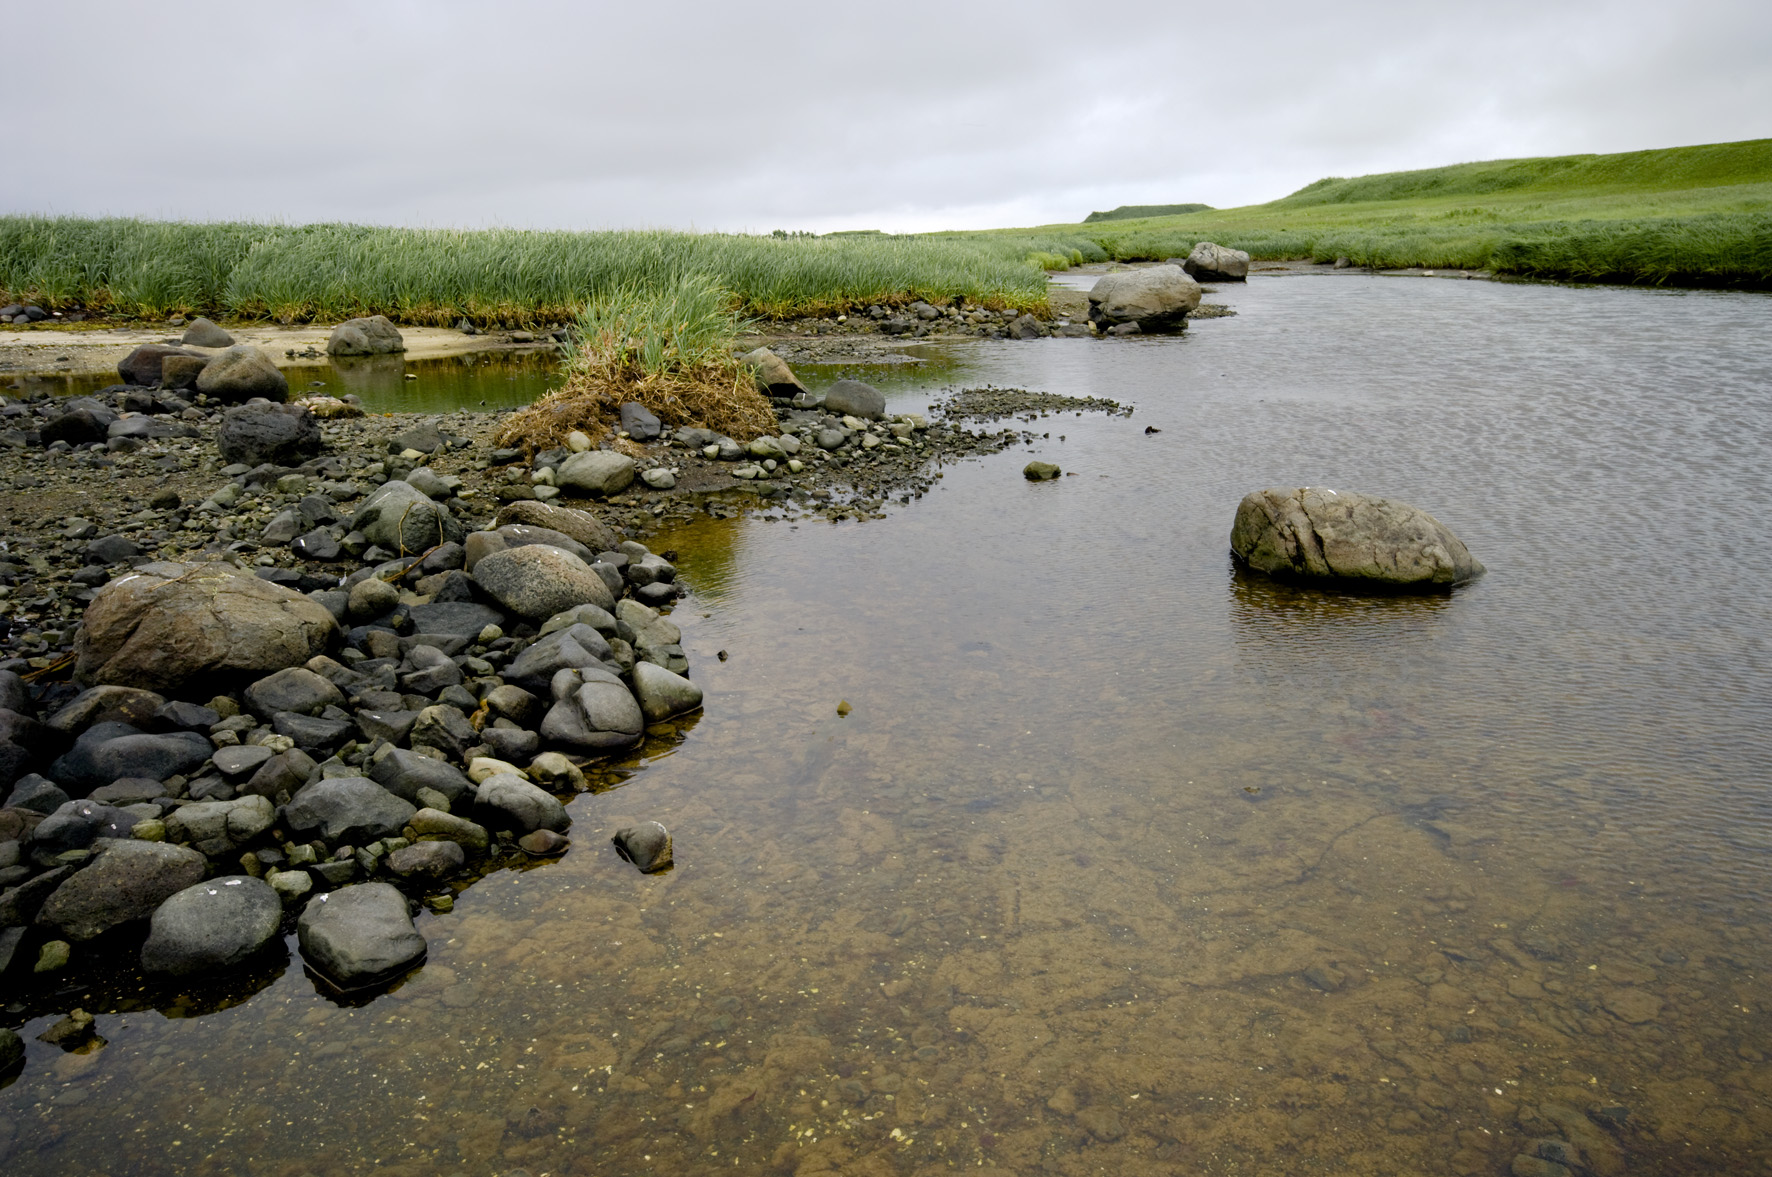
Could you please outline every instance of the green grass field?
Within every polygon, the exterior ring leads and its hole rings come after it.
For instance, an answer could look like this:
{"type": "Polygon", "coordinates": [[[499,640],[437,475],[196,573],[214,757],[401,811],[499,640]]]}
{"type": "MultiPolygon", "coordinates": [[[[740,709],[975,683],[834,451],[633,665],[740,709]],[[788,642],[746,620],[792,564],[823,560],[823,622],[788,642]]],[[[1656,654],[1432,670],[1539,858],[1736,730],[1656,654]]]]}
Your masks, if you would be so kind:
{"type": "Polygon", "coordinates": [[[702,278],[731,293],[742,313],[762,317],[825,314],[883,302],[964,300],[999,307],[1036,308],[1046,300],[1045,271],[1093,261],[1158,259],[1185,255],[1201,239],[1247,250],[1256,258],[1349,259],[1360,266],[1488,269],[1522,276],[1593,281],[1772,288],[1772,139],[1629,153],[1495,161],[1347,179],[1328,178],[1266,205],[1138,217],[1140,211],[1188,206],[1125,206],[1082,223],[982,232],[757,236],[650,231],[586,232],[420,230],[331,224],[305,226],[0,216],[0,297],[147,318],[199,313],[249,319],[332,320],[377,312],[415,324],[567,321],[593,299],[702,278]]]}
{"type": "Polygon", "coordinates": [[[58,308],[76,305],[147,319],[198,312],[254,319],[338,319],[380,312],[407,323],[570,321],[588,300],[620,290],[667,286],[689,276],[704,277],[736,295],[744,313],[766,316],[833,312],[880,301],[963,299],[1000,307],[1037,307],[1045,300],[1046,279],[1017,243],[879,235],[788,238],[656,231],[582,232],[416,230],[332,224],[296,226],[230,223],[208,224],[15,216],[0,218],[0,293],[58,308]]]}
{"type": "Polygon", "coordinates": [[[1054,225],[1005,233],[1016,238],[1082,239],[1119,261],[1184,256],[1199,239],[1247,250],[1255,258],[1309,258],[1326,262],[1342,256],[1365,266],[1488,269],[1524,276],[1595,281],[1765,288],[1772,285],[1772,139],[1617,154],[1495,161],[1347,179],[1330,177],[1268,204],[1176,215],[1054,225]]]}

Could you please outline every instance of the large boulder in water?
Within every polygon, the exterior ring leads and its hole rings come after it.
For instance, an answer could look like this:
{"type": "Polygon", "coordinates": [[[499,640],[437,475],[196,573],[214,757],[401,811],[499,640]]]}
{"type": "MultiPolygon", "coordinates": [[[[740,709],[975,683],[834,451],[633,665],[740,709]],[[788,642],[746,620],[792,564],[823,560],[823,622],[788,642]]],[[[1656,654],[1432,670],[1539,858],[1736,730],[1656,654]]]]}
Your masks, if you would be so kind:
{"type": "Polygon", "coordinates": [[[288,397],[288,381],[265,351],[252,345],[240,344],[230,347],[214,356],[196,377],[195,386],[198,391],[212,397],[227,401],[244,401],[256,397],[283,403],[288,397]]]}
{"type": "Polygon", "coordinates": [[[318,897],[305,908],[296,928],[304,957],[324,979],[343,991],[364,988],[393,977],[425,956],[426,943],[413,924],[404,895],[390,884],[374,882],[347,886],[318,897]]]}
{"type": "Polygon", "coordinates": [[[1199,281],[1246,281],[1251,256],[1246,252],[1225,247],[1209,242],[1199,242],[1182,264],[1186,272],[1199,281]]]}
{"type": "Polygon", "coordinates": [[[1364,494],[1319,488],[1271,488],[1246,495],[1239,506],[1231,537],[1233,555],[1247,566],[1278,578],[1361,587],[1427,590],[1447,588],[1479,577],[1486,569],[1454,534],[1431,515],[1411,505],[1364,494]]]}
{"type": "Polygon", "coordinates": [[[284,466],[295,466],[320,455],[325,443],[314,415],[300,405],[277,404],[247,404],[228,409],[218,430],[217,443],[223,461],[254,466],[269,463],[284,466]]]}
{"type": "Polygon", "coordinates": [[[332,356],[366,356],[401,352],[405,350],[403,338],[397,328],[383,315],[348,320],[334,328],[329,337],[326,350],[332,356]]]}
{"type": "Polygon", "coordinates": [[[169,693],[196,679],[214,675],[239,679],[302,664],[336,644],[340,632],[333,616],[322,603],[218,561],[195,566],[156,561],[102,586],[87,610],[76,646],[76,675],[82,682],[126,684],[169,693]]]}
{"type": "Polygon", "coordinates": [[[1188,313],[1198,306],[1202,293],[1199,284],[1178,266],[1165,264],[1141,269],[1109,274],[1098,280],[1089,295],[1091,321],[1104,330],[1126,323],[1138,323],[1141,332],[1157,331],[1182,326],[1188,313]]]}

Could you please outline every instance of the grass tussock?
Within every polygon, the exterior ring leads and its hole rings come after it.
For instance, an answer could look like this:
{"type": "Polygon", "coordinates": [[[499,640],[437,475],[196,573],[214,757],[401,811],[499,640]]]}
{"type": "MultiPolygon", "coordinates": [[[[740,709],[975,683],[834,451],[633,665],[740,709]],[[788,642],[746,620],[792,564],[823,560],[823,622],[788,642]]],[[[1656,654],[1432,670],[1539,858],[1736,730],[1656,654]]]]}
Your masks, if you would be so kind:
{"type": "Polygon", "coordinates": [[[562,445],[574,429],[600,438],[615,424],[622,402],[638,401],[670,427],[690,425],[708,428],[745,442],[772,430],[776,419],[770,406],[757,387],[754,371],[734,357],[734,344],[744,325],[737,297],[706,274],[679,274],[654,287],[629,283],[588,301],[577,316],[576,342],[563,351],[564,385],[513,415],[496,439],[498,444],[536,451],[562,445]]]}

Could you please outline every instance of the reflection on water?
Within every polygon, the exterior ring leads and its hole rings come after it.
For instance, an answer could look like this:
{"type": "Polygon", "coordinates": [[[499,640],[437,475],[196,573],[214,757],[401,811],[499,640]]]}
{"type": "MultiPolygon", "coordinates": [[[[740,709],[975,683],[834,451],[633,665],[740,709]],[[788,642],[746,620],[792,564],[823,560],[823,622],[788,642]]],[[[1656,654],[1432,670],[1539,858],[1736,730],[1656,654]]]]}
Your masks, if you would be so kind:
{"type": "Polygon", "coordinates": [[[1770,556],[1751,542],[1768,499],[1755,444],[1772,426],[1765,298],[1344,279],[1259,280],[1227,295],[1241,313],[1164,341],[1000,343],[957,349],[955,380],[1016,384],[1137,404],[1134,418],[1048,417],[1035,449],[1076,477],[1030,485],[1017,452],[955,467],[918,505],[866,525],[705,519],[661,539],[697,591],[674,614],[708,701],[700,723],[609,772],[572,805],[574,849],[555,865],[492,873],[419,922],[431,948],[425,966],[379,1001],[341,1009],[290,968],[249,1001],[199,1019],[102,1012],[103,1049],[67,1056],[34,1041],[26,1074],[0,1095],[8,1173],[713,1172],[932,1174],[956,1166],[1010,1173],[1502,1173],[1539,1138],[1572,1142],[1595,1173],[1753,1172],[1772,1166],[1766,1021],[1770,556]],[[1450,595],[1421,598],[1334,596],[1239,576],[1224,551],[1235,503],[1249,488],[1306,483],[1364,489],[1422,504],[1462,536],[1491,572],[1450,595]],[[617,861],[608,834],[645,818],[672,828],[677,869],[648,878],[617,861]]]}
{"type": "MultiPolygon", "coordinates": [[[[434,413],[507,409],[524,406],[545,393],[556,378],[558,359],[552,351],[479,353],[430,359],[412,359],[401,354],[361,357],[334,357],[318,363],[286,363],[281,368],[289,382],[291,400],[310,395],[358,395],[369,413],[413,412],[434,413]]],[[[44,390],[56,395],[86,395],[118,382],[114,374],[66,376],[40,374],[16,378],[26,391],[44,390]]]]}

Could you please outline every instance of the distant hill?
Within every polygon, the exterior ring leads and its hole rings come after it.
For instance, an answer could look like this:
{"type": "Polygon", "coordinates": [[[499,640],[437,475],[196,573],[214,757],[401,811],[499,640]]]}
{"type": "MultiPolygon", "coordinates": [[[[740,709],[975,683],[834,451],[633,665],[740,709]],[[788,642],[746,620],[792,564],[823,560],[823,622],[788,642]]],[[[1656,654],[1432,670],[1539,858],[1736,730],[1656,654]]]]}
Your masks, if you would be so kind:
{"type": "Polygon", "coordinates": [[[1089,223],[1186,214],[1211,210],[1212,206],[1200,203],[1161,205],[1123,205],[1112,210],[1091,212],[1082,223],[1089,223]]]}
{"type": "Polygon", "coordinates": [[[1329,177],[1315,182],[1266,206],[1275,209],[1316,205],[1408,201],[1438,197],[1497,196],[1547,197],[1583,194],[1680,191],[1772,182],[1772,139],[1746,141],[1601,155],[1592,154],[1489,161],[1351,178],[1329,177]]]}

